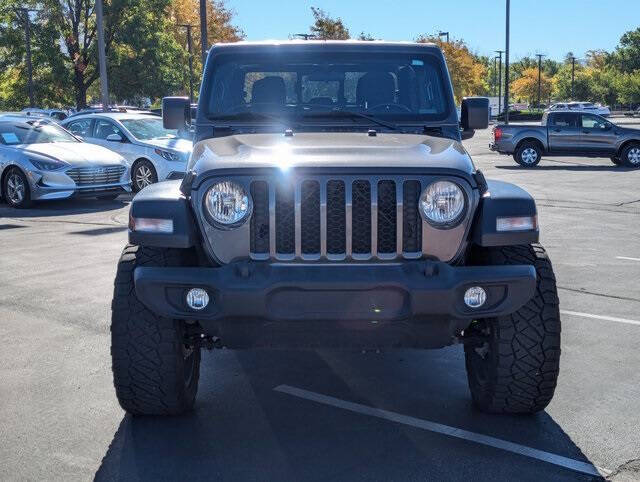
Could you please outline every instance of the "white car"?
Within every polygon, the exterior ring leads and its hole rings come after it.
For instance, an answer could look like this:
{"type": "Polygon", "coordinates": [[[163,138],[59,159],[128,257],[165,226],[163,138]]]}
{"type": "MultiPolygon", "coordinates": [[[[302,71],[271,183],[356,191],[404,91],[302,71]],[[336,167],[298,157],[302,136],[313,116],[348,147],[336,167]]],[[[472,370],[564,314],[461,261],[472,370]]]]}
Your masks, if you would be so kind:
{"type": "Polygon", "coordinates": [[[610,110],[608,106],[603,106],[599,104],[595,104],[590,102],[571,102],[567,103],[558,103],[551,105],[548,111],[560,110],[564,110],[569,109],[587,113],[591,113],[605,117],[608,117],[610,114],[610,110]]]}
{"type": "Polygon", "coordinates": [[[192,148],[192,141],[180,137],[178,131],[164,128],[160,117],[147,113],[117,112],[102,112],[76,115],[60,123],[75,135],[80,136],[87,142],[104,146],[118,153],[124,157],[131,169],[132,188],[135,193],[154,182],[183,178],[192,148]]]}
{"type": "Polygon", "coordinates": [[[84,196],[113,200],[121,193],[129,192],[131,182],[127,165],[122,156],[101,146],[86,144],[48,118],[39,118],[21,115],[0,115],[0,194],[10,206],[18,208],[28,207],[32,200],[46,200],[67,198],[73,196],[84,196]]]}

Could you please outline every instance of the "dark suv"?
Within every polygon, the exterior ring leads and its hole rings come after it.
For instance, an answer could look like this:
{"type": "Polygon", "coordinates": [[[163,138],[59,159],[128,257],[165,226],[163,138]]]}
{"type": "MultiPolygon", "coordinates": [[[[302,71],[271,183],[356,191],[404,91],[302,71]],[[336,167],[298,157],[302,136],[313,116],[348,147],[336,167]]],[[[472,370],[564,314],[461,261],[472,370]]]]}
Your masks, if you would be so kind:
{"type": "MultiPolygon", "coordinates": [[[[176,414],[193,407],[197,390],[201,348],[345,348],[350,349],[435,348],[464,343],[470,390],[475,403],[487,412],[538,412],[550,402],[556,385],[560,351],[560,320],[554,274],[549,260],[539,243],[535,201],[522,189],[504,182],[486,181],[459,141],[488,126],[488,98],[464,98],[459,123],[450,80],[442,53],[434,44],[301,41],[297,42],[216,45],[209,52],[198,104],[193,151],[184,180],[148,186],[134,197],[130,210],[129,242],[118,265],[113,302],[112,333],[113,373],[117,396],[123,408],[133,414],[176,414]]],[[[163,113],[165,128],[188,129],[190,108],[187,98],[164,98],[163,113]]]]}

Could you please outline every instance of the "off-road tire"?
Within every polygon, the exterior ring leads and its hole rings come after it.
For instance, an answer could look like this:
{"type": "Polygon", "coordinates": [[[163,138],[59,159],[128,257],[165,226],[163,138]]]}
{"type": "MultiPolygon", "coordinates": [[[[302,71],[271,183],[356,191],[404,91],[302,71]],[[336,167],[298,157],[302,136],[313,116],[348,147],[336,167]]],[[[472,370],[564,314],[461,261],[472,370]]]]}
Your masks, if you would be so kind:
{"type": "Polygon", "coordinates": [[[199,379],[200,351],[198,347],[190,348],[185,345],[184,322],[158,316],[146,308],[136,297],[133,279],[133,273],[136,266],[183,266],[185,257],[184,250],[129,246],[125,247],[117,267],[112,306],[111,344],[112,366],[116,395],[122,408],[133,415],[175,415],[190,410],[194,405],[199,379]]]}
{"type": "Polygon", "coordinates": [[[533,167],[537,166],[541,159],[542,155],[542,150],[539,144],[535,142],[530,142],[526,141],[519,144],[514,154],[514,160],[520,165],[524,167],[533,167]],[[526,162],[523,158],[523,154],[527,153],[529,149],[535,151],[535,160],[530,162],[526,162]]]}
{"type": "Polygon", "coordinates": [[[637,159],[638,153],[640,150],[640,143],[630,143],[623,148],[620,154],[621,165],[625,167],[636,168],[640,168],[640,163],[637,159]],[[631,153],[633,152],[635,159],[635,163],[631,158],[631,153]]]}
{"type": "Polygon", "coordinates": [[[537,286],[534,296],[520,309],[508,316],[478,320],[467,330],[472,334],[487,336],[487,341],[481,344],[465,344],[465,357],[469,386],[474,404],[484,411],[494,413],[534,413],[544,409],[552,399],[556,385],[559,371],[561,322],[555,278],[551,264],[541,244],[486,248],[475,254],[474,264],[495,265],[534,265],[537,276],[537,286]]]}

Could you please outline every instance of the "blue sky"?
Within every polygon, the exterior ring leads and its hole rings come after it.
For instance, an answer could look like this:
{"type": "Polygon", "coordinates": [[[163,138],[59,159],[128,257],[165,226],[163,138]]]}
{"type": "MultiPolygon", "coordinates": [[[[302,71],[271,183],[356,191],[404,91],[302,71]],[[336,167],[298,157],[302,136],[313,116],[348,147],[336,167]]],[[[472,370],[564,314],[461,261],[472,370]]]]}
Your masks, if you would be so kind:
{"type": "MultiPolygon", "coordinates": [[[[286,39],[289,34],[307,32],[312,20],[310,6],[318,6],[336,17],[341,17],[354,37],[364,30],[375,37],[390,40],[411,40],[423,33],[430,34],[439,30],[449,31],[452,37],[465,39],[473,51],[488,55],[497,49],[504,49],[505,33],[505,0],[322,0],[307,1],[297,0],[226,0],[226,5],[235,11],[234,23],[244,29],[248,40],[286,39]]],[[[560,61],[568,51],[573,51],[576,57],[583,57],[586,50],[602,48],[613,50],[623,32],[640,27],[640,0],[511,0],[511,59],[516,60],[522,56],[542,53],[560,61]]]]}

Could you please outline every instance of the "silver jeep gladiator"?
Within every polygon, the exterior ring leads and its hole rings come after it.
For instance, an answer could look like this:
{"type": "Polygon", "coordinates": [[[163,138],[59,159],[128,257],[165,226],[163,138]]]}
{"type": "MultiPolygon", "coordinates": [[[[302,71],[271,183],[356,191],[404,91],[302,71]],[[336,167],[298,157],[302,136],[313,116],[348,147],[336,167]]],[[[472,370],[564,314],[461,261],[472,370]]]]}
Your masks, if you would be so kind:
{"type": "Polygon", "coordinates": [[[187,98],[166,97],[162,102],[165,128],[195,130],[194,148],[184,180],[153,184],[137,194],[130,207],[129,243],[118,264],[112,308],[112,358],[115,389],[122,408],[133,414],[175,414],[193,408],[198,384],[202,348],[340,348],[347,349],[434,348],[463,343],[470,390],[475,405],[488,412],[533,413],[543,409],[552,399],[558,374],[560,350],[560,318],[554,274],[549,259],[540,245],[535,202],[525,191],[509,183],[485,180],[460,142],[488,124],[488,98],[464,98],[459,122],[443,53],[435,45],[407,43],[296,41],[277,43],[245,43],[214,45],[208,54],[194,126],[190,126],[190,108],[187,98]]]}
{"type": "Polygon", "coordinates": [[[516,162],[524,167],[534,167],[539,163],[543,155],[564,156],[609,157],[615,165],[633,168],[640,168],[640,130],[622,127],[613,123],[599,115],[569,110],[565,111],[554,111],[543,114],[540,126],[532,125],[499,124],[493,128],[493,139],[489,146],[491,150],[504,154],[511,154],[516,162]]]}

